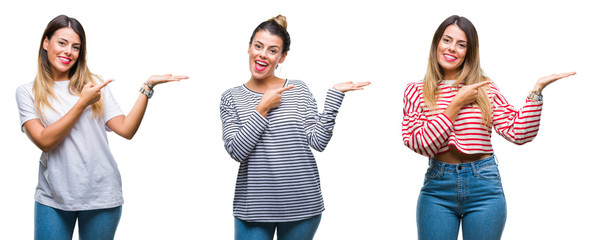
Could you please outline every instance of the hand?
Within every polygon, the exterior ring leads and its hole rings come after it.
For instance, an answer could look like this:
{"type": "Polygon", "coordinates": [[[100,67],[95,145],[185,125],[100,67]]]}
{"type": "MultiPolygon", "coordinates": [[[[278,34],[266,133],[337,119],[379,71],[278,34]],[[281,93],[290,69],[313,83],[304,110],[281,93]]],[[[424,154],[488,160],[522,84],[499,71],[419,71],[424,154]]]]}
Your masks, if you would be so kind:
{"type": "Polygon", "coordinates": [[[177,75],[173,76],[172,74],[167,74],[163,75],[153,75],[149,77],[147,81],[152,85],[155,86],[162,83],[167,83],[167,82],[184,80],[190,78],[187,76],[181,75],[177,75]]]}
{"type": "Polygon", "coordinates": [[[95,84],[90,82],[85,85],[82,90],[80,94],[80,97],[78,101],[82,104],[84,108],[99,101],[101,97],[101,89],[114,80],[110,79],[100,84],[95,84]]]}
{"type": "Polygon", "coordinates": [[[368,82],[361,82],[353,83],[352,81],[348,81],[348,82],[339,83],[334,85],[333,87],[334,89],[343,93],[344,93],[348,91],[361,90],[363,90],[363,87],[370,85],[371,82],[367,81],[368,82]]]}
{"type": "Polygon", "coordinates": [[[474,103],[476,100],[479,88],[486,86],[490,84],[490,81],[485,81],[478,83],[464,86],[458,90],[458,91],[453,99],[452,98],[451,104],[458,104],[458,107],[462,107],[466,105],[474,103]]]}
{"type": "Polygon", "coordinates": [[[548,85],[562,78],[564,78],[576,74],[576,72],[566,72],[568,73],[554,74],[544,77],[538,79],[536,84],[535,85],[534,90],[537,91],[542,92],[543,89],[548,85]]]}
{"type": "Polygon", "coordinates": [[[281,103],[281,93],[290,89],[295,88],[293,87],[295,86],[291,85],[282,88],[269,90],[264,93],[256,109],[259,113],[265,117],[266,117],[268,112],[272,109],[277,108],[281,103]]]}

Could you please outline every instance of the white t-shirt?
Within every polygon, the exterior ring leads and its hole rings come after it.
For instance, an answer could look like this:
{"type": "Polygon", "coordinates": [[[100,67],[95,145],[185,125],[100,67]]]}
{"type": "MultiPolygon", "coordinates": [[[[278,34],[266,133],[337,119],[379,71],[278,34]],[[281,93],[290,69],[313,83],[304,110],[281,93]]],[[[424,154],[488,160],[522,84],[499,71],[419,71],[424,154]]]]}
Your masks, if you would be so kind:
{"type": "MultiPolygon", "coordinates": [[[[110,151],[106,131],[112,131],[104,124],[112,118],[124,114],[113,97],[108,87],[103,87],[101,99],[104,105],[104,113],[100,120],[95,119],[91,106],[86,108],[66,138],[52,150],[48,152],[42,152],[40,159],[38,184],[35,194],[35,199],[38,203],[62,210],[73,211],[100,209],[116,207],[123,204],[121,177],[116,162],[110,151]]],[[[69,111],[80,97],[69,93],[68,87],[69,81],[55,81],[54,90],[57,100],[49,100],[55,111],[49,108],[44,109],[45,119],[41,118],[35,109],[33,87],[32,82],[19,87],[16,92],[16,97],[20,115],[21,127],[24,133],[24,123],[33,119],[40,119],[45,128],[57,121],[69,111]]]]}

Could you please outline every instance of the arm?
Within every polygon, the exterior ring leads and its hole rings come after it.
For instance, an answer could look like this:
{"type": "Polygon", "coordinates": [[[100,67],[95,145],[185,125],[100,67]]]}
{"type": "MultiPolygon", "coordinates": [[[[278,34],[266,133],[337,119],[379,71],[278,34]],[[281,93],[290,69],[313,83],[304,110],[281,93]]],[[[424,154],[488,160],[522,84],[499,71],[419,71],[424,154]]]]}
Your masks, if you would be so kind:
{"type": "Polygon", "coordinates": [[[26,133],[36,146],[45,152],[49,152],[64,140],[80,117],[85,109],[92,104],[100,100],[101,96],[101,89],[113,80],[109,80],[97,85],[90,83],[85,85],[76,104],[62,117],[57,121],[50,125],[45,127],[38,118],[29,120],[23,124],[24,129],[26,133]]]}
{"type": "Polygon", "coordinates": [[[224,144],[226,150],[232,158],[239,162],[246,161],[249,155],[256,145],[261,135],[270,122],[262,115],[258,111],[254,110],[251,113],[244,121],[241,125],[238,115],[231,93],[228,91],[222,95],[220,106],[220,116],[222,123],[222,132],[224,144]]]}
{"type": "Polygon", "coordinates": [[[538,132],[543,103],[540,101],[535,101],[527,100],[525,105],[519,110],[509,104],[497,89],[493,88],[493,114],[492,125],[496,132],[510,142],[520,145],[531,141],[535,138],[538,132]]]}
{"type": "Polygon", "coordinates": [[[317,111],[317,106],[314,98],[308,89],[306,90],[309,95],[307,99],[305,130],[309,146],[318,151],[321,152],[325,149],[332,136],[334,126],[336,117],[345,95],[345,92],[359,90],[363,90],[365,86],[370,85],[370,82],[361,82],[353,83],[352,81],[335,84],[332,89],[327,90],[327,95],[325,99],[324,110],[320,115],[317,111]]]}
{"type": "MultiPolygon", "coordinates": [[[[110,129],[119,135],[127,139],[132,139],[135,134],[139,128],[147,107],[148,102],[148,98],[144,93],[140,93],[134,105],[127,116],[122,115],[111,118],[106,124],[110,129]]],[[[165,75],[154,75],[150,77],[147,81],[155,87],[156,85],[173,81],[178,81],[189,78],[186,76],[173,76],[170,74],[165,75]]],[[[148,86],[145,85],[143,86],[146,91],[150,90],[148,86]]]]}
{"type": "Polygon", "coordinates": [[[345,95],[344,93],[333,89],[328,89],[323,111],[320,115],[317,111],[317,107],[316,102],[311,93],[307,90],[309,94],[307,101],[305,124],[305,131],[307,138],[308,145],[314,149],[320,152],[324,150],[332,136],[335,123],[335,119],[342,102],[345,95]]]}
{"type": "MultiPolygon", "coordinates": [[[[497,89],[493,87],[493,126],[497,133],[509,141],[520,145],[532,141],[538,133],[543,103],[542,101],[535,101],[531,99],[527,99],[525,105],[519,110],[508,103],[501,93],[497,89]]],[[[558,80],[575,74],[575,72],[568,72],[570,73],[555,74],[538,79],[533,90],[538,92],[540,94],[545,87],[558,80]]]]}
{"type": "Polygon", "coordinates": [[[424,113],[420,103],[423,94],[415,84],[409,84],[404,93],[404,100],[402,130],[403,143],[409,148],[419,154],[430,157],[436,155],[438,151],[448,139],[452,130],[453,122],[444,113],[440,113],[430,120],[428,120],[424,113]]]}

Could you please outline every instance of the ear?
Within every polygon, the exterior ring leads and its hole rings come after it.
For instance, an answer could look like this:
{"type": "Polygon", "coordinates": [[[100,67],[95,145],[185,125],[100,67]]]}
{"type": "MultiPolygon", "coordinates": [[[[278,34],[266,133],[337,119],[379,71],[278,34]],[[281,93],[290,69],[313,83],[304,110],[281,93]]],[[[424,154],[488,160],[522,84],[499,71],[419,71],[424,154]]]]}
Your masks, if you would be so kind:
{"type": "Polygon", "coordinates": [[[43,49],[47,51],[47,49],[49,44],[49,40],[46,36],[43,42],[43,49]]]}
{"type": "Polygon", "coordinates": [[[286,57],[288,53],[287,51],[286,53],[282,54],[282,56],[279,61],[279,64],[282,64],[285,60],[286,57]]]}
{"type": "Polygon", "coordinates": [[[251,42],[249,42],[248,49],[248,54],[250,54],[250,50],[251,42]]]}

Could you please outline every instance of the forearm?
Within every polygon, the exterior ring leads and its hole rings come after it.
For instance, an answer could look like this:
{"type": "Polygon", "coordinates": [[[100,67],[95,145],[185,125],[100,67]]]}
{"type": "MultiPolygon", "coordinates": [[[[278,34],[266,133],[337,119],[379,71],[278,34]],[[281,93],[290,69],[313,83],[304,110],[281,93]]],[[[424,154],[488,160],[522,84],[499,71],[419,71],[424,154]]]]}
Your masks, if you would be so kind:
{"type": "Polygon", "coordinates": [[[49,152],[62,142],[69,134],[72,129],[83,113],[85,108],[82,104],[77,103],[74,107],[67,112],[64,116],[57,121],[47,127],[43,127],[43,126],[39,119],[32,120],[25,123],[25,129],[29,137],[35,144],[38,147],[44,152],[49,152]]]}
{"type": "Polygon", "coordinates": [[[427,120],[424,116],[416,114],[409,114],[404,117],[402,128],[403,142],[407,147],[420,154],[430,157],[436,155],[439,150],[447,141],[451,133],[453,124],[446,115],[442,113],[429,120],[427,120]]]}
{"type": "Polygon", "coordinates": [[[307,137],[309,146],[318,151],[323,151],[328,144],[332,136],[336,118],[344,98],[345,94],[334,89],[329,89],[325,99],[323,114],[317,114],[316,104],[314,102],[310,102],[310,106],[307,111],[308,118],[307,137]]]}
{"type": "Polygon", "coordinates": [[[256,112],[253,112],[242,127],[236,124],[235,119],[226,114],[222,114],[223,129],[223,137],[226,150],[232,158],[239,162],[245,161],[260,140],[261,135],[267,128],[269,124],[268,120],[256,112]]]}
{"type": "Polygon", "coordinates": [[[144,94],[140,93],[134,105],[130,111],[127,116],[113,118],[113,124],[107,124],[111,129],[119,135],[129,140],[135,135],[139,128],[147,108],[148,101],[148,97],[144,94]]]}

